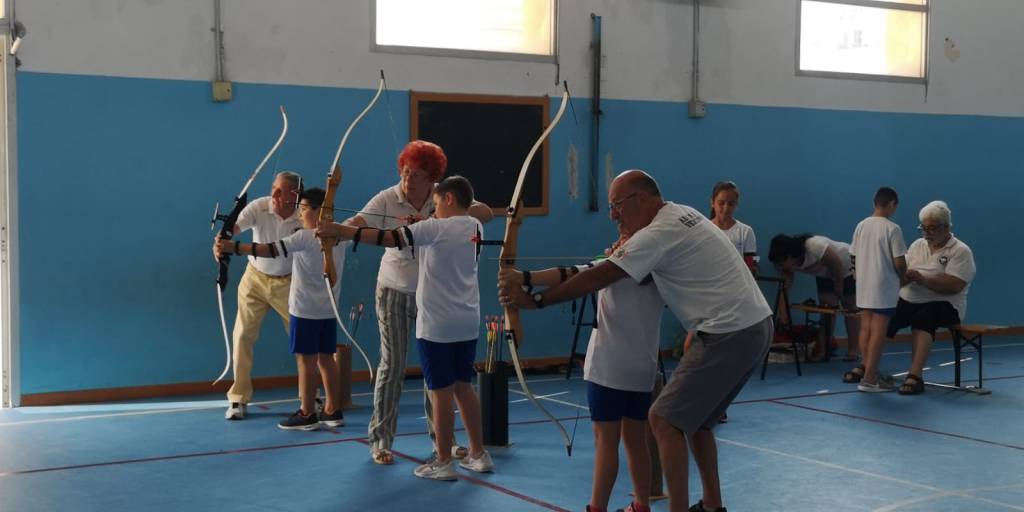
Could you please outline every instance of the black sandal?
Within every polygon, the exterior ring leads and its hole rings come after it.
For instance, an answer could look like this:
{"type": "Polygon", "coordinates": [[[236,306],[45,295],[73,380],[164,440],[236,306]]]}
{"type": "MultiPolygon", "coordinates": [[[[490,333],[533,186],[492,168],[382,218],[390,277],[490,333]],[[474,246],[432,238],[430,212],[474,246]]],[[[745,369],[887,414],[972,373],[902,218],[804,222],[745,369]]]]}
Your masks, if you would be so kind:
{"type": "Polygon", "coordinates": [[[915,395],[923,393],[925,387],[923,379],[920,376],[912,374],[908,374],[905,379],[904,383],[900,387],[898,391],[900,395],[915,395]]]}
{"type": "Polygon", "coordinates": [[[865,365],[859,365],[849,371],[845,372],[842,377],[842,381],[845,383],[859,383],[862,379],[865,373],[865,365]]]}

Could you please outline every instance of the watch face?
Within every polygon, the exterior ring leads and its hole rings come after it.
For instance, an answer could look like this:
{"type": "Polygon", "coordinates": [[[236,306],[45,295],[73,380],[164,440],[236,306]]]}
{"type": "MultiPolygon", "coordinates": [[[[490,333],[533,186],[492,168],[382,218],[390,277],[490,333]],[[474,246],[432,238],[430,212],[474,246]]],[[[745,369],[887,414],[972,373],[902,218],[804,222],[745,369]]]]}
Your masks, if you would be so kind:
{"type": "Polygon", "coordinates": [[[543,298],[543,297],[542,293],[534,293],[532,296],[533,300],[536,302],[541,302],[543,298]]]}

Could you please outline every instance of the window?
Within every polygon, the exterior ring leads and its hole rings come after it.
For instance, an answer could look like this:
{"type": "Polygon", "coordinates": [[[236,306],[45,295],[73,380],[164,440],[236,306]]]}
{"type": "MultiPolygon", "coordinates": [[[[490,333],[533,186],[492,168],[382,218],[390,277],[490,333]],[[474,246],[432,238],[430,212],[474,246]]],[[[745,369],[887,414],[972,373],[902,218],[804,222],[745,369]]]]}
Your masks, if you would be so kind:
{"type": "Polygon", "coordinates": [[[923,82],[926,76],[927,30],[928,0],[801,0],[799,6],[797,75],[830,76],[914,82],[923,82]]]}
{"type": "Polygon", "coordinates": [[[382,51],[477,57],[481,56],[514,59],[550,61],[555,54],[555,0],[375,0],[374,49],[382,51]]]}

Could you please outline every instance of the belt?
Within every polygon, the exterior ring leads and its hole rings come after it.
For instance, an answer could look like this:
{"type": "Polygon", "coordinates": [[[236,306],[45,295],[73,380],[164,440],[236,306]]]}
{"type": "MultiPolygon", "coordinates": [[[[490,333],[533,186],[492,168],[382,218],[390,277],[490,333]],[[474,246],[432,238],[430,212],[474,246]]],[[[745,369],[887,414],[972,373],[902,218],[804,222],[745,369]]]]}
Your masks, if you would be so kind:
{"type": "Polygon", "coordinates": [[[254,272],[262,276],[267,278],[272,279],[282,280],[291,278],[291,274],[279,275],[281,276],[268,274],[258,270],[253,264],[249,264],[249,268],[254,272]]]}

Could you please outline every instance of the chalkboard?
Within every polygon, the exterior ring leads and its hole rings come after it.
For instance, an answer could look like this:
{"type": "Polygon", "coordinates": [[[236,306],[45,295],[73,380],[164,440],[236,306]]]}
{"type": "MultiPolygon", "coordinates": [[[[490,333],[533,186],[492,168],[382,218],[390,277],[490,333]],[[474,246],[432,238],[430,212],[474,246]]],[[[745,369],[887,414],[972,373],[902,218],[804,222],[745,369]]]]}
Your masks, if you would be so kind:
{"type": "MultiPolygon", "coordinates": [[[[525,97],[411,92],[411,138],[425,140],[441,145],[449,160],[446,175],[463,175],[471,181],[477,200],[491,206],[497,215],[503,214],[511,200],[520,168],[530,149],[548,124],[548,97],[525,97]]],[[[546,215],[548,211],[548,145],[546,141],[531,161],[523,192],[524,213],[528,215],[546,215]]]]}

